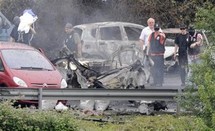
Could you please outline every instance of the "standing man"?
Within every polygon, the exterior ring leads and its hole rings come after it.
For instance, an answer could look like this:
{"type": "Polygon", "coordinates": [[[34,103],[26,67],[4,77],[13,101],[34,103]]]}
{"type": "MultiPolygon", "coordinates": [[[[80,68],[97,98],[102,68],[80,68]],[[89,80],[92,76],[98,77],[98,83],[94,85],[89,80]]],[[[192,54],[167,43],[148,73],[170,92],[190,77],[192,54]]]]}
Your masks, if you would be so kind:
{"type": "Polygon", "coordinates": [[[188,67],[188,59],[187,52],[189,45],[189,39],[188,41],[189,35],[186,30],[186,25],[182,24],[180,26],[181,33],[180,34],[176,36],[175,41],[175,46],[174,59],[176,59],[177,51],[178,53],[179,66],[180,70],[181,86],[185,86],[186,75],[187,73],[186,74],[186,70],[188,67]]]}
{"type": "MultiPolygon", "coordinates": [[[[199,63],[200,61],[200,54],[202,50],[203,44],[203,38],[201,34],[195,30],[193,26],[190,26],[188,30],[189,34],[188,41],[189,41],[188,46],[189,44],[188,49],[188,61],[189,65],[193,64],[194,63],[199,63]]],[[[190,69],[189,67],[188,77],[190,77],[192,73],[191,67],[190,69]]]]}
{"type": "MultiPolygon", "coordinates": [[[[147,21],[147,25],[149,25],[143,29],[139,38],[140,44],[140,46],[143,50],[144,55],[146,55],[147,48],[149,36],[152,32],[154,32],[155,19],[151,18],[150,17],[147,21]]],[[[149,83],[150,79],[150,72],[147,78],[147,83],[149,83]]]]}
{"type": "Polygon", "coordinates": [[[75,33],[73,29],[73,25],[71,23],[68,23],[65,25],[65,29],[66,37],[64,41],[64,47],[65,47],[72,53],[76,56],[81,56],[81,47],[80,47],[81,45],[80,38],[79,34],[75,33]]]}
{"type": "Polygon", "coordinates": [[[153,61],[154,63],[154,65],[152,67],[151,72],[153,79],[154,82],[150,85],[155,86],[161,87],[163,83],[164,71],[164,60],[165,44],[164,46],[165,40],[165,35],[164,33],[160,31],[160,27],[159,24],[155,24],[154,27],[154,32],[152,32],[150,36],[149,36],[147,48],[147,55],[149,55],[153,61]]]}
{"type": "Polygon", "coordinates": [[[149,18],[147,21],[147,25],[149,25],[143,29],[139,38],[140,40],[140,44],[144,51],[145,49],[146,51],[146,47],[148,43],[148,38],[151,33],[155,31],[154,30],[155,20],[153,18],[149,18]]]}
{"type": "Polygon", "coordinates": [[[195,30],[193,26],[190,26],[188,30],[189,34],[189,46],[188,51],[190,64],[193,63],[198,63],[199,61],[199,55],[201,52],[201,48],[203,45],[203,39],[202,35],[195,30]]]}

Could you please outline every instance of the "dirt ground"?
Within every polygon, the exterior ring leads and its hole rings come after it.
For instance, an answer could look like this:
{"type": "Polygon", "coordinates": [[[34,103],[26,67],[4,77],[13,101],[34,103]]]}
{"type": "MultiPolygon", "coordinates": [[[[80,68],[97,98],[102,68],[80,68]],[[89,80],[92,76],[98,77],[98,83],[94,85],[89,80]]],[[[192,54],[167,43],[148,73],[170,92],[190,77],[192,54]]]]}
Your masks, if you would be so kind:
{"type": "MultiPolygon", "coordinates": [[[[154,89],[158,88],[165,89],[175,89],[182,88],[182,89],[185,87],[181,87],[181,83],[180,76],[178,72],[173,72],[175,73],[165,73],[164,76],[164,83],[162,87],[153,87],[149,85],[151,84],[147,84],[146,87],[146,89],[154,89]]],[[[152,81],[151,78],[150,80],[152,81]]]]}

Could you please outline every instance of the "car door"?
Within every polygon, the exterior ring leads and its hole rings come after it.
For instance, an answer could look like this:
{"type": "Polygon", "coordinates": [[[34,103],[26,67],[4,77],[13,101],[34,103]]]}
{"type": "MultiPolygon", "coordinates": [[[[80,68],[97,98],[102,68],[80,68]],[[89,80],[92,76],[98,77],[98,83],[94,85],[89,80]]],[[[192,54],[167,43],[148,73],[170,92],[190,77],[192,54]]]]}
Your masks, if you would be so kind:
{"type": "Polygon", "coordinates": [[[107,58],[111,58],[112,54],[117,50],[118,50],[120,46],[126,44],[125,38],[123,34],[122,33],[122,28],[123,27],[115,25],[117,26],[99,26],[98,31],[98,38],[97,43],[100,53],[101,53],[107,58]]]}
{"type": "Polygon", "coordinates": [[[139,41],[139,37],[141,33],[143,27],[142,26],[128,25],[124,25],[123,27],[123,31],[125,35],[126,40],[128,45],[124,50],[121,50],[120,55],[117,56],[120,57],[120,63],[125,65],[130,65],[137,61],[138,59],[141,60],[143,59],[143,56],[142,51],[140,47],[139,41]]]}
{"type": "Polygon", "coordinates": [[[124,30],[126,34],[126,38],[128,39],[128,43],[131,45],[132,44],[139,46],[139,37],[143,28],[143,27],[136,26],[132,26],[127,25],[123,26],[124,28],[124,30]]]}

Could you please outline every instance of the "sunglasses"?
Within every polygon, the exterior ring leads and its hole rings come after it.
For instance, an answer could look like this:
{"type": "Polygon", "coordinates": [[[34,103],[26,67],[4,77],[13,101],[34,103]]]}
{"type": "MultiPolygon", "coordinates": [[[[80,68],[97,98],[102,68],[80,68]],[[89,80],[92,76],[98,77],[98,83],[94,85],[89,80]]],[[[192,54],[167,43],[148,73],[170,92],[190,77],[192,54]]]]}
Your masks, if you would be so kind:
{"type": "Polygon", "coordinates": [[[180,30],[185,30],[187,28],[180,28],[180,30]]]}

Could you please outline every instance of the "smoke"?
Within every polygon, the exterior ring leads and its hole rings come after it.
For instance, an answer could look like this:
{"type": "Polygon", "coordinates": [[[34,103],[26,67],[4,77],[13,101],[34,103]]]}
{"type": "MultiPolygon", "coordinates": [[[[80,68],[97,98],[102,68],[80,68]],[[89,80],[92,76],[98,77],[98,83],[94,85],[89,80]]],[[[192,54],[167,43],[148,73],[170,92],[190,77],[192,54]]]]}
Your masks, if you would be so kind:
{"type": "Polygon", "coordinates": [[[62,1],[56,0],[47,0],[45,1],[35,0],[35,5],[33,8],[35,12],[36,12],[38,16],[38,20],[36,23],[36,29],[37,33],[34,37],[33,42],[32,40],[32,45],[36,47],[41,48],[45,51],[47,56],[52,59],[52,58],[56,57],[57,53],[60,49],[62,47],[65,33],[64,32],[64,27],[67,22],[69,22],[75,25],[89,23],[105,21],[110,21],[119,20],[117,16],[113,12],[113,11],[110,7],[110,2],[106,1],[99,0],[92,2],[94,0],[60,0],[62,1]]]}

